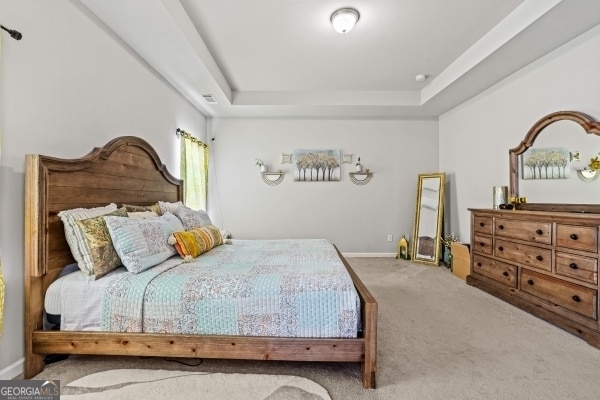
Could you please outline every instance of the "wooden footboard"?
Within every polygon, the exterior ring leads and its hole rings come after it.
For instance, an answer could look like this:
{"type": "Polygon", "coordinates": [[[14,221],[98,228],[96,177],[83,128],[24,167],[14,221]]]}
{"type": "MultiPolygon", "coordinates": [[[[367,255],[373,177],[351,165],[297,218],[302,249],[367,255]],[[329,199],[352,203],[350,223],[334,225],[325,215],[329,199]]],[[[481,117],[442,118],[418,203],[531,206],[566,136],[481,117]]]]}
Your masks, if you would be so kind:
{"type": "MultiPolygon", "coordinates": [[[[26,343],[25,378],[30,379],[44,369],[43,355],[48,354],[124,355],[231,359],[297,361],[356,362],[361,363],[363,388],[376,388],[376,342],[377,304],[367,291],[366,300],[361,294],[363,330],[363,337],[355,339],[315,339],[295,338],[181,335],[67,331],[46,331],[39,329],[31,329],[26,343]]],[[[356,275],[349,269],[354,280],[356,275]]]]}
{"type": "Polygon", "coordinates": [[[45,291],[56,278],[62,268],[73,260],[64,236],[63,225],[57,215],[60,210],[82,207],[92,207],[115,202],[121,204],[151,204],[160,201],[178,202],[182,196],[182,182],[170,175],[152,147],[141,139],[133,137],[121,137],[79,159],[66,160],[36,155],[26,155],[25,192],[25,378],[32,378],[44,369],[44,354],[124,355],[266,360],[347,362],[359,362],[362,366],[362,383],[365,388],[375,388],[377,344],[377,302],[338,250],[338,254],[348,270],[360,297],[361,305],[362,336],[355,339],[315,339],[293,338],[115,333],[105,332],[43,331],[43,306],[45,291]]]}
{"type": "MultiPolygon", "coordinates": [[[[376,388],[377,320],[377,303],[343,257],[342,258],[355,283],[361,299],[363,335],[356,339],[318,339],[262,337],[179,335],[67,331],[44,331],[34,323],[26,334],[25,378],[32,378],[44,369],[44,354],[122,355],[233,359],[295,361],[361,362],[363,388],[376,388]]],[[[29,302],[29,307],[33,307],[34,303],[29,302]]]]}

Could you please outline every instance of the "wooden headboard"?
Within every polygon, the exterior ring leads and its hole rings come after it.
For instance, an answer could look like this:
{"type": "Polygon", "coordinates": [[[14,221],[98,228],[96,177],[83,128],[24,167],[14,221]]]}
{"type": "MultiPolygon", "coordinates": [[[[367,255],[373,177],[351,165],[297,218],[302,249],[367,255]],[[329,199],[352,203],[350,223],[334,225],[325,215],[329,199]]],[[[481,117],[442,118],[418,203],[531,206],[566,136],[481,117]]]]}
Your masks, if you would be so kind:
{"type": "Polygon", "coordinates": [[[63,224],[57,214],[63,210],[81,207],[87,208],[101,206],[111,203],[122,204],[148,205],[161,201],[175,202],[183,198],[183,182],[169,173],[154,149],[143,139],[131,136],[117,137],[101,148],[96,148],[86,156],[75,159],[62,159],[40,155],[26,155],[25,191],[25,276],[29,283],[39,287],[42,295],[64,266],[74,261],[65,238],[63,224]]]}

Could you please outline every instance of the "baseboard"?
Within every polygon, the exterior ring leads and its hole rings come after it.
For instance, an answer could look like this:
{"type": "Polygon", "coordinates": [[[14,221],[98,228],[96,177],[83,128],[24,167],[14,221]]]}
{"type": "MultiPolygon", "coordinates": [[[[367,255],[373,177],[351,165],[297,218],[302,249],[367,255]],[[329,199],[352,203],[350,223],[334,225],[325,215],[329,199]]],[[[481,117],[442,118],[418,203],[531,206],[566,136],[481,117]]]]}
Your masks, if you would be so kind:
{"type": "Polygon", "coordinates": [[[386,257],[395,258],[397,255],[397,253],[342,253],[343,256],[347,258],[360,257],[370,258],[381,257],[386,257]]]}
{"type": "Polygon", "coordinates": [[[0,371],[0,380],[11,380],[24,372],[24,358],[23,358],[1,370],[0,371]]]}

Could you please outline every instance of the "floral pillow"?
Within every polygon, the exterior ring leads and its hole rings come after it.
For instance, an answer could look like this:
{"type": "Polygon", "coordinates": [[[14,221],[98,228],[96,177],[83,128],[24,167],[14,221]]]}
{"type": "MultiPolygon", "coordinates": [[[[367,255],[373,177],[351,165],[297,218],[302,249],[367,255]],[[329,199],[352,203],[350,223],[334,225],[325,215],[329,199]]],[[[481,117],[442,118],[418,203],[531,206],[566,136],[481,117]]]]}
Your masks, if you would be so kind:
{"type": "Polygon", "coordinates": [[[83,236],[80,229],[75,221],[105,215],[117,210],[117,206],[115,203],[111,203],[105,206],[92,208],[79,208],[60,211],[58,215],[64,225],[65,237],[74,258],[84,273],[90,274],[93,272],[85,269],[84,268],[83,257],[80,248],[84,245],[83,236]]]}
{"type": "Polygon", "coordinates": [[[177,251],[178,254],[187,262],[193,259],[215,247],[224,244],[220,230],[212,225],[203,227],[196,228],[186,231],[182,231],[174,232],[169,239],[169,243],[173,245],[177,251]]]}
{"type": "Polygon", "coordinates": [[[107,226],[116,251],[127,270],[134,273],[139,273],[163,262],[177,253],[174,247],[167,242],[173,232],[184,230],[182,223],[178,218],[170,213],[166,213],[160,217],[148,219],[138,219],[110,216],[104,217],[107,226]]]}
{"type": "Polygon", "coordinates": [[[202,210],[194,210],[186,206],[181,206],[177,211],[176,215],[178,216],[186,230],[212,225],[212,221],[206,212],[202,210]]]}
{"type": "MultiPolygon", "coordinates": [[[[79,264],[80,268],[90,271],[96,280],[111,271],[122,265],[121,261],[115,250],[103,216],[97,217],[75,221],[81,231],[83,240],[81,248],[82,258],[83,265],[79,264]]],[[[127,212],[124,207],[106,215],[113,216],[127,217],[127,212]]]]}

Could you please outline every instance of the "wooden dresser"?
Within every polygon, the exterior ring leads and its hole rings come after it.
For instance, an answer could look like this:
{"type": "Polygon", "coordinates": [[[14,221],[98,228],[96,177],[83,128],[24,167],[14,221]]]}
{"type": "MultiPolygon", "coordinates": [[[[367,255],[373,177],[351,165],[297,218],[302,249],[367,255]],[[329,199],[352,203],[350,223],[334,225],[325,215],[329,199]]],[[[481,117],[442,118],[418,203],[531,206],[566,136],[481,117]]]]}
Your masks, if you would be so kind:
{"type": "Polygon", "coordinates": [[[584,339],[593,346],[600,348],[600,326],[598,320],[598,274],[600,214],[544,211],[471,209],[471,270],[466,282],[485,291],[568,331],[584,339]]]}

